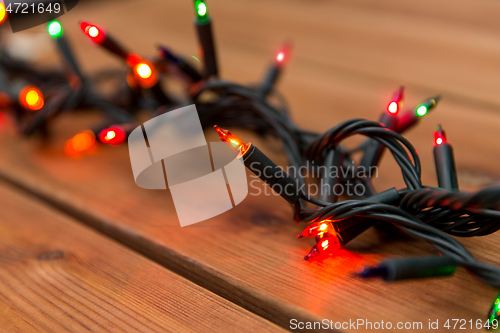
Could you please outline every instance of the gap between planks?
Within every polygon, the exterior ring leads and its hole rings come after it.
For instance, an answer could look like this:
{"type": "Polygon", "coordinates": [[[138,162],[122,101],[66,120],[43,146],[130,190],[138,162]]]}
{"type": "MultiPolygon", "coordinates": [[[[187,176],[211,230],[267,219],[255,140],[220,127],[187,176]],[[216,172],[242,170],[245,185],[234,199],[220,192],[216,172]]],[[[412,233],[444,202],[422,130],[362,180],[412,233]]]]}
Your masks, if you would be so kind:
{"type": "MultiPolygon", "coordinates": [[[[0,180],[7,183],[30,196],[40,200],[58,211],[67,215],[75,220],[112,239],[132,250],[137,252],[167,269],[205,289],[291,332],[290,319],[293,318],[303,322],[320,322],[321,319],[294,305],[271,298],[264,293],[257,293],[253,290],[249,290],[237,280],[223,276],[211,268],[166,248],[162,248],[162,251],[155,250],[158,246],[148,243],[139,236],[130,233],[119,227],[111,226],[89,212],[70,206],[63,202],[31,187],[27,184],[1,173],[0,180]],[[169,256],[158,254],[162,252],[167,254],[169,256]]],[[[336,330],[303,330],[313,332],[340,332],[336,330]]]]}

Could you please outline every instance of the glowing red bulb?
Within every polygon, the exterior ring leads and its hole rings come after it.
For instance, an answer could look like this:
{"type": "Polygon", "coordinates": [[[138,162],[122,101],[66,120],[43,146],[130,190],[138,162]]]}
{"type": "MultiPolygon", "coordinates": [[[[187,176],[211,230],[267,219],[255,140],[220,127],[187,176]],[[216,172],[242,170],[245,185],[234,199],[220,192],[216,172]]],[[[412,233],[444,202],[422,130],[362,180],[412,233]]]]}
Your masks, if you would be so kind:
{"type": "Polygon", "coordinates": [[[115,145],[119,145],[123,143],[126,139],[127,135],[125,131],[120,127],[116,126],[111,127],[104,130],[99,133],[99,141],[106,144],[115,145]]]}
{"type": "Polygon", "coordinates": [[[96,43],[101,44],[103,43],[106,37],[105,34],[102,29],[92,24],[90,24],[86,22],[81,22],[80,25],[81,30],[88,36],[96,43]]]}
{"type": "Polygon", "coordinates": [[[246,153],[251,144],[251,143],[246,144],[236,136],[234,134],[227,130],[221,128],[216,125],[214,125],[214,129],[216,130],[219,135],[220,139],[233,149],[233,150],[237,152],[242,156],[246,153]]]}
{"type": "Polygon", "coordinates": [[[138,60],[138,58],[129,56],[128,59],[129,63],[133,66],[133,71],[136,78],[142,88],[150,88],[154,86],[158,82],[158,78],[155,74],[154,69],[152,63],[142,60],[135,64],[132,63],[138,60]]]}
{"type": "Polygon", "coordinates": [[[152,76],[152,71],[151,67],[147,64],[143,62],[141,63],[139,63],[136,67],[136,71],[140,78],[141,77],[142,79],[146,79],[152,76]]]}
{"type": "Polygon", "coordinates": [[[4,22],[7,17],[6,9],[4,4],[2,3],[0,3],[0,24],[4,22]]]}
{"type": "Polygon", "coordinates": [[[297,235],[298,238],[307,237],[315,237],[320,236],[320,237],[327,233],[335,233],[335,229],[334,229],[330,220],[324,220],[319,222],[315,222],[309,225],[301,234],[297,235]]]}
{"type": "Polygon", "coordinates": [[[396,114],[397,113],[399,108],[398,103],[393,101],[393,102],[390,103],[388,107],[388,111],[392,114],[396,114]]]}
{"type": "Polygon", "coordinates": [[[275,59],[275,64],[279,67],[281,67],[285,65],[289,58],[291,51],[291,46],[288,44],[284,44],[278,51],[276,54],[275,59]]]}
{"type": "Polygon", "coordinates": [[[79,155],[85,151],[90,150],[93,146],[95,142],[95,136],[93,132],[88,130],[74,136],[65,143],[64,149],[67,155],[74,157],[79,155]]]}
{"type": "Polygon", "coordinates": [[[40,90],[36,88],[31,86],[27,86],[20,91],[19,97],[19,101],[22,106],[27,109],[32,111],[36,111],[41,109],[44,105],[44,99],[43,95],[40,90]]]}
{"type": "Polygon", "coordinates": [[[304,257],[305,260],[325,254],[333,252],[342,248],[342,244],[339,236],[336,232],[335,234],[330,234],[326,236],[322,237],[317,240],[317,244],[312,248],[308,255],[304,257]]]}
{"type": "Polygon", "coordinates": [[[116,137],[116,133],[114,131],[110,130],[110,132],[109,130],[105,137],[105,140],[108,141],[116,137]]]}
{"type": "Polygon", "coordinates": [[[435,145],[441,145],[446,142],[447,142],[445,133],[441,126],[438,126],[434,133],[434,139],[435,145]]]}
{"type": "Polygon", "coordinates": [[[86,31],[89,36],[93,38],[97,37],[99,35],[99,31],[96,26],[91,26],[87,28],[86,31]]]}
{"type": "Polygon", "coordinates": [[[401,86],[396,92],[393,97],[387,108],[387,110],[390,114],[395,116],[399,112],[403,98],[404,98],[404,86],[401,86]]]}

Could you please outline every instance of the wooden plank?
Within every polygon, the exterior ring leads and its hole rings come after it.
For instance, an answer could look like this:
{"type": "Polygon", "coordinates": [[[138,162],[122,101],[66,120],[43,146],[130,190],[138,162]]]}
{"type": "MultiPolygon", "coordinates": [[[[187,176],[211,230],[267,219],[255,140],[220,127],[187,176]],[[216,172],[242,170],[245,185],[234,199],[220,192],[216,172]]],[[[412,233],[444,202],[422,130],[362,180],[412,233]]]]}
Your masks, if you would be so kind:
{"type": "Polygon", "coordinates": [[[3,204],[0,213],[0,331],[5,332],[29,332],[33,331],[54,332],[102,332],[106,331],[123,332],[206,332],[210,331],[227,332],[282,332],[282,329],[161,267],[140,255],[89,229],[38,201],[0,181],[0,200],[3,204]]]}
{"type": "MultiPolygon", "coordinates": [[[[250,196],[241,204],[228,213],[192,226],[180,228],[169,192],[143,190],[136,187],[131,174],[126,147],[99,150],[96,154],[79,159],[69,159],[61,153],[62,140],[56,139],[51,146],[43,148],[38,144],[20,140],[5,132],[0,137],[1,176],[41,197],[79,219],[206,288],[284,327],[294,318],[305,321],[313,321],[325,318],[337,321],[362,318],[372,321],[423,321],[452,318],[477,319],[483,318],[496,291],[480,283],[463,271],[459,271],[454,278],[416,281],[391,284],[376,280],[368,281],[357,278],[352,274],[359,265],[373,263],[388,256],[427,254],[431,249],[424,243],[403,237],[394,239],[372,231],[355,240],[347,249],[321,262],[308,263],[300,260],[313,244],[307,240],[297,240],[294,236],[304,228],[291,220],[291,209],[278,197],[250,196]]],[[[498,264],[499,234],[488,237],[463,241],[477,258],[498,264]]],[[[90,119],[76,116],[61,120],[55,132],[66,138],[74,129],[71,124],[83,125],[90,119]]],[[[269,146],[252,139],[255,143],[269,152],[269,146]]]]}
{"type": "MultiPolygon", "coordinates": [[[[247,65],[245,58],[231,59],[225,51],[229,48],[245,50],[259,50],[262,56],[259,64],[263,64],[283,39],[292,39],[295,47],[292,63],[303,62],[316,66],[335,75],[345,74],[366,76],[394,84],[403,83],[411,87],[418,87],[428,90],[437,90],[462,103],[481,104],[498,112],[500,98],[497,92],[500,88],[495,72],[500,54],[499,39],[496,33],[500,27],[497,17],[500,13],[500,5],[497,1],[477,0],[427,0],[416,2],[392,0],[371,1],[363,0],[310,2],[281,0],[275,1],[209,1],[208,3],[214,21],[217,41],[221,48],[221,55],[223,75],[232,75],[226,66],[227,61],[243,66],[247,65]]],[[[79,31],[75,23],[83,17],[102,24],[139,52],[146,54],[155,54],[154,43],[163,42],[189,55],[197,55],[195,34],[192,25],[193,13],[192,2],[153,0],[138,7],[132,2],[124,2],[120,6],[121,15],[115,15],[116,5],[111,2],[100,4],[99,12],[88,6],[66,14],[62,19],[67,25],[68,35],[72,35],[77,50],[83,51],[90,56],[85,61],[87,68],[96,68],[95,60],[102,52],[88,48],[88,43],[79,31]]],[[[247,66],[252,72],[253,79],[257,77],[264,68],[247,66]]],[[[99,66],[104,66],[115,62],[108,56],[99,66]]]]}
{"type": "MultiPolygon", "coordinates": [[[[300,260],[312,244],[294,237],[303,227],[292,222],[290,208],[279,198],[250,197],[233,210],[217,218],[186,228],[180,228],[169,193],[139,190],[133,182],[126,148],[106,149],[78,160],[69,160],[61,154],[63,140],[96,121],[79,115],[60,120],[54,130],[57,134],[50,146],[42,147],[36,142],[17,141],[9,131],[0,136],[0,175],[33,192],[103,232],[121,241],[201,285],[285,327],[291,318],[310,320],[325,318],[341,321],[360,318],[376,321],[422,321],[451,318],[482,319],[496,293],[461,271],[454,278],[389,284],[378,281],[364,281],[352,276],[356,267],[388,256],[427,253],[430,249],[422,243],[407,239],[394,240],[370,231],[339,254],[321,263],[307,263],[300,260]]],[[[396,1],[382,1],[372,5],[359,2],[305,2],[280,0],[272,3],[264,1],[222,1],[209,4],[216,26],[224,77],[247,83],[259,79],[277,43],[290,35],[296,42],[297,50],[281,85],[291,105],[294,118],[301,126],[317,130],[325,130],[343,120],[354,117],[377,118],[398,83],[408,83],[408,107],[437,92],[445,92],[443,102],[408,136],[418,149],[424,164],[423,179],[426,184],[436,184],[432,159],[432,132],[437,122],[442,122],[455,147],[461,185],[471,189],[500,178],[498,160],[492,152],[500,149],[491,137],[499,127],[497,85],[490,70],[497,51],[487,44],[474,48],[478,41],[490,38],[484,27],[494,23],[491,15],[484,15],[484,26],[473,2],[461,0],[451,7],[449,1],[431,2],[435,11],[418,11],[420,4],[402,4],[396,1]],[[472,25],[473,36],[463,34],[463,28],[453,31],[459,25],[472,25]],[[395,26],[380,23],[397,17],[395,26]],[[430,22],[426,29],[416,25],[421,21],[430,22]],[[433,51],[415,53],[422,47],[433,51]],[[423,70],[424,65],[432,69],[431,74],[423,70]]],[[[114,13],[116,5],[104,3],[99,11],[84,9],[76,15],[102,24],[136,50],[152,54],[154,42],[162,41],[187,54],[197,54],[190,2],[159,1],[137,8],[136,4],[124,2],[120,6],[125,13],[135,12],[134,24],[127,24],[114,13]]],[[[68,26],[68,35],[74,36],[75,47],[86,70],[116,65],[118,61],[91,47],[75,26],[68,26]]],[[[463,241],[479,258],[498,263],[498,234],[490,237],[463,241]]],[[[380,189],[404,185],[396,166],[386,157],[375,185],[380,189]]],[[[278,145],[248,136],[252,141],[283,164],[278,145]]],[[[76,13],[63,16],[63,22],[75,22],[76,13]]],[[[488,1],[489,13],[495,13],[495,5],[488,1]]]]}

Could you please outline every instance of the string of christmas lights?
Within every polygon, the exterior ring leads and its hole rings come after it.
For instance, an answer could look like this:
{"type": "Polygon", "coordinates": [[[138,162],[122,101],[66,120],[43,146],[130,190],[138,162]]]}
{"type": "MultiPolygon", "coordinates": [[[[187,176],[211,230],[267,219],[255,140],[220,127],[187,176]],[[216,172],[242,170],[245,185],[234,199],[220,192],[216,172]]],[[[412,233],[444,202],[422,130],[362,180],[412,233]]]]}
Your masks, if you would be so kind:
{"type": "MultiPolygon", "coordinates": [[[[390,224],[405,232],[430,243],[439,252],[433,256],[385,261],[374,267],[365,267],[358,272],[361,277],[380,277],[390,280],[452,275],[457,266],[461,266],[495,288],[500,288],[500,268],[479,262],[452,236],[467,237],[488,235],[500,229],[500,186],[473,193],[460,192],[452,147],[440,125],[434,133],[434,156],[438,187],[424,186],[421,180],[421,164],[416,149],[402,134],[418,124],[439,102],[440,96],[430,97],[411,110],[401,113],[405,87],[398,89],[377,121],[354,119],[342,122],[324,133],[318,133],[302,129],[291,120],[287,103],[275,87],[291,55],[291,44],[287,42],[278,49],[262,81],[256,85],[246,86],[220,79],[211,18],[205,1],[195,0],[194,4],[195,14],[195,27],[202,55],[203,69],[199,70],[185,58],[164,45],[158,46],[158,55],[153,59],[146,59],[126,49],[102,27],[88,22],[80,22],[80,28],[92,43],[114,55],[127,66],[127,71],[102,73],[89,77],[82,73],[60,22],[52,20],[47,27],[48,34],[54,39],[63,60],[64,71],[39,71],[29,64],[12,58],[5,49],[0,62],[0,107],[13,115],[22,135],[47,134],[52,120],[63,112],[92,108],[100,110],[105,119],[93,128],[77,134],[66,142],[64,149],[69,156],[80,155],[97,144],[119,145],[125,142],[131,131],[138,125],[137,111],[148,110],[152,117],[189,104],[196,104],[202,125],[207,128],[216,125],[248,129],[262,136],[275,138],[280,141],[290,166],[297,170],[305,166],[356,172],[341,172],[334,176],[324,171],[316,180],[331,187],[362,186],[366,191],[361,194],[354,193],[342,202],[334,191],[324,191],[317,197],[308,194],[305,185],[311,181],[299,174],[288,174],[254,145],[243,141],[229,131],[218,126],[214,127],[221,139],[237,152],[244,165],[293,206],[295,220],[307,223],[305,230],[296,237],[314,238],[316,243],[304,259],[319,260],[345,246],[368,228],[390,224]],[[357,172],[377,166],[384,154],[390,153],[400,168],[406,189],[393,188],[377,193],[371,182],[371,174],[357,172]],[[187,97],[172,95],[164,83],[166,77],[178,79],[184,86],[187,97]],[[119,87],[111,97],[100,96],[96,88],[100,82],[114,79],[119,87]],[[367,140],[357,147],[349,150],[341,144],[345,139],[359,135],[366,136],[367,140]],[[363,153],[357,164],[352,159],[356,153],[363,153]]],[[[499,295],[489,313],[489,321],[498,320],[500,314],[499,295]]]]}

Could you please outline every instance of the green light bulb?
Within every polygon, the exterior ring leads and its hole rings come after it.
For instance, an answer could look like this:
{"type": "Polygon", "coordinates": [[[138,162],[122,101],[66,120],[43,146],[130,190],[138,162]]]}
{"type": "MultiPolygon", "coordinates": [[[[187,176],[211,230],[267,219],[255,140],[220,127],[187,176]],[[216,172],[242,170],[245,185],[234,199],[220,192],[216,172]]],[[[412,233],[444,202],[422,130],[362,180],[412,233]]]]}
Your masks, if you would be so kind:
{"type": "Polygon", "coordinates": [[[428,109],[427,108],[425,105],[422,105],[418,107],[416,111],[417,115],[421,117],[427,114],[428,109]]]}
{"type": "Polygon", "coordinates": [[[491,308],[489,315],[490,321],[490,325],[493,320],[500,320],[500,294],[499,294],[496,299],[494,303],[491,308]]]}
{"type": "Polygon", "coordinates": [[[47,28],[49,35],[53,38],[60,38],[63,34],[63,29],[61,24],[57,21],[51,21],[48,26],[47,28]]]}
{"type": "Polygon", "coordinates": [[[207,11],[206,5],[204,3],[200,3],[198,6],[198,15],[201,16],[205,16],[207,11]]]}
{"type": "Polygon", "coordinates": [[[198,24],[205,24],[209,22],[210,20],[208,13],[208,8],[204,0],[195,0],[194,5],[195,3],[195,10],[198,24]]]}
{"type": "Polygon", "coordinates": [[[201,18],[204,18],[207,14],[207,7],[204,1],[198,0],[196,1],[195,2],[196,11],[197,15],[201,18]]]}

